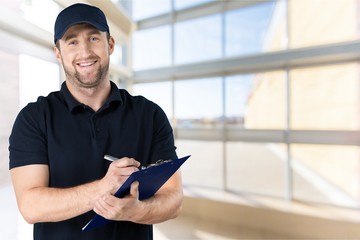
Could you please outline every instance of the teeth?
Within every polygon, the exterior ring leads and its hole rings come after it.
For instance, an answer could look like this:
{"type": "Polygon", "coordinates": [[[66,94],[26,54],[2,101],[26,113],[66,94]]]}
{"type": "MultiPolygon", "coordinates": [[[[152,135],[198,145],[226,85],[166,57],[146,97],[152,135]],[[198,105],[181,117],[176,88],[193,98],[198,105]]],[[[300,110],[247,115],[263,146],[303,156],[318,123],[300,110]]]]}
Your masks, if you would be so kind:
{"type": "Polygon", "coordinates": [[[84,67],[85,67],[89,66],[93,64],[93,62],[89,62],[91,63],[79,63],[79,66],[84,67]]]}

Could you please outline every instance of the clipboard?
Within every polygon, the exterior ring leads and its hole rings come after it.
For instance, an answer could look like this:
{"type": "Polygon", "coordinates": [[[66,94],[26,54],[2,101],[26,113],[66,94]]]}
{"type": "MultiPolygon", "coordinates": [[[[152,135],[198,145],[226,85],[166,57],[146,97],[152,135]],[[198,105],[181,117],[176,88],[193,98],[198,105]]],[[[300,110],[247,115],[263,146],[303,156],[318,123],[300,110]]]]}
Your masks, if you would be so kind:
{"type": "MultiPolygon", "coordinates": [[[[139,200],[144,200],[154,195],[160,188],[180,167],[190,156],[189,155],[182,158],[176,159],[162,163],[158,165],[152,166],[142,170],[132,173],[129,177],[118,190],[114,195],[119,198],[123,198],[125,196],[130,193],[130,187],[133,182],[138,181],[139,183],[139,200]]],[[[112,221],[105,218],[99,215],[95,215],[82,229],[82,231],[87,231],[92,229],[106,224],[112,221]]]]}

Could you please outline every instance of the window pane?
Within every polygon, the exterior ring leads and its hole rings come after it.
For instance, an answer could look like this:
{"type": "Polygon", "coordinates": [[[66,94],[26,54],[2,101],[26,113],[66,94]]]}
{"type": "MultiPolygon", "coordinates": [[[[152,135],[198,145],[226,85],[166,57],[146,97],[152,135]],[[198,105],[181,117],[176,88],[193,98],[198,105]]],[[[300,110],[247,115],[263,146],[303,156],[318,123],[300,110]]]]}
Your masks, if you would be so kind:
{"type": "Polygon", "coordinates": [[[220,142],[196,141],[182,140],[176,139],[177,153],[180,158],[181,157],[187,155],[191,155],[191,158],[182,167],[182,177],[184,185],[188,185],[215,188],[222,189],[223,185],[223,144],[220,142]]]}
{"type": "Polygon", "coordinates": [[[114,51],[112,55],[110,55],[111,62],[112,64],[121,65],[125,65],[124,61],[123,63],[124,58],[123,53],[123,49],[122,45],[116,44],[114,50],[114,51]]]}
{"type": "Polygon", "coordinates": [[[130,67],[129,48],[129,44],[127,43],[120,43],[115,45],[114,51],[110,56],[110,61],[111,65],[120,66],[120,68],[124,67],[128,69],[130,72],[130,67]]]}
{"type": "Polygon", "coordinates": [[[360,148],[356,146],[337,146],[315,145],[309,145],[293,144],[291,146],[292,164],[294,173],[299,176],[294,178],[294,196],[299,199],[308,201],[312,201],[330,204],[334,204],[349,207],[360,207],[360,176],[359,172],[360,166],[360,161],[359,156],[360,152],[360,148]],[[306,180],[305,185],[303,180],[306,180]]]}
{"type": "Polygon", "coordinates": [[[47,31],[53,33],[54,31],[54,24],[57,16],[61,9],[60,8],[54,1],[42,0],[32,0],[30,1],[22,1],[21,7],[24,13],[24,17],[29,21],[47,31]],[[46,11],[43,10],[46,9],[46,11]]]}
{"type": "Polygon", "coordinates": [[[57,64],[26,55],[20,55],[20,60],[19,64],[20,68],[20,108],[24,107],[27,103],[36,101],[39,96],[47,96],[50,92],[60,90],[60,76],[59,67],[57,64]]]}
{"type": "Polygon", "coordinates": [[[284,9],[281,5],[277,5],[277,8],[274,8],[275,4],[271,2],[263,4],[258,4],[253,6],[230,11],[226,13],[226,56],[232,56],[250,54],[273,50],[278,50],[282,48],[282,42],[284,35],[284,9]],[[272,17],[276,11],[276,18],[272,17]]]}
{"type": "Polygon", "coordinates": [[[11,9],[13,11],[19,12],[20,10],[20,6],[21,4],[19,0],[16,1],[12,0],[2,0],[2,6],[7,9],[11,9]]]}
{"type": "Polygon", "coordinates": [[[232,142],[228,142],[226,145],[227,167],[226,175],[228,190],[238,192],[242,191],[269,195],[281,197],[285,195],[285,163],[284,158],[286,149],[283,144],[273,144],[232,142]]]}
{"type": "Polygon", "coordinates": [[[172,118],[172,83],[170,82],[160,82],[158,83],[153,83],[135,84],[133,87],[133,91],[134,95],[141,95],[152,101],[156,103],[164,110],[166,114],[169,119],[172,118]]]}
{"type": "Polygon", "coordinates": [[[171,8],[171,0],[150,0],[152,1],[146,0],[132,0],[133,6],[133,19],[138,20],[151,17],[169,12],[170,12],[171,8]]]}
{"type": "Polygon", "coordinates": [[[0,50],[0,63],[1,81],[0,96],[0,100],[2,104],[0,104],[0,140],[3,144],[0,144],[0,158],[4,160],[0,162],[0,186],[10,185],[10,175],[8,174],[9,166],[7,161],[9,152],[7,148],[8,146],[8,140],[13,124],[15,118],[19,110],[19,66],[19,58],[17,54],[13,54],[6,52],[0,50]]]}
{"type": "Polygon", "coordinates": [[[236,76],[226,77],[226,91],[225,95],[226,103],[226,120],[227,124],[231,124],[233,126],[243,127],[244,123],[244,118],[247,105],[252,90],[252,86],[254,77],[254,75],[238,75],[236,76]]]}
{"type": "Polygon", "coordinates": [[[358,9],[358,1],[356,0],[337,1],[319,0],[314,0],[310,1],[289,1],[290,21],[290,43],[292,48],[304,47],[352,40],[359,39],[359,31],[358,24],[359,20],[358,9]]]}
{"type": "Polygon", "coordinates": [[[222,85],[221,78],[209,78],[207,79],[186,80],[175,82],[175,114],[178,126],[191,127],[208,125],[215,127],[222,115],[222,85]]]}
{"type": "Polygon", "coordinates": [[[359,130],[359,107],[359,66],[356,62],[349,64],[345,64],[326,66],[298,69],[291,71],[291,128],[295,129],[304,130],[359,130]]]}
{"type": "Polygon", "coordinates": [[[244,127],[248,129],[284,129],[286,126],[286,89],[285,72],[279,71],[274,72],[268,72],[256,74],[252,76],[252,87],[250,95],[248,98],[247,105],[245,109],[244,122],[244,127]]]}
{"type": "Polygon", "coordinates": [[[213,0],[174,0],[175,2],[175,8],[176,10],[180,10],[186,8],[191,7],[202,4],[209,2],[215,1],[213,0]]]}
{"type": "Polygon", "coordinates": [[[169,65],[171,64],[170,26],[161,27],[140,31],[134,32],[133,47],[134,65],[134,69],[137,70],[149,68],[152,68],[169,65]]]}
{"type": "Polygon", "coordinates": [[[175,24],[175,63],[179,64],[206,60],[220,58],[221,56],[221,16],[218,14],[206,17],[180,22],[175,24]]]}
{"type": "Polygon", "coordinates": [[[131,12],[132,6],[134,1],[122,0],[110,0],[114,3],[119,6],[126,11],[129,16],[133,15],[132,14],[132,10],[131,12]]]}
{"type": "MultiPolygon", "coordinates": [[[[27,230],[27,228],[23,228],[24,224],[20,224],[24,221],[18,210],[9,172],[9,162],[8,139],[15,119],[19,111],[19,55],[13,53],[0,50],[0,69],[1,77],[0,100],[0,125],[0,157],[3,161],[0,161],[0,193],[1,197],[0,204],[0,210],[1,214],[0,219],[1,227],[1,239],[19,239],[30,240],[32,235],[31,228],[32,230],[32,225],[27,224],[30,231],[28,235],[24,237],[20,234],[24,229],[27,230]]],[[[12,42],[6,42],[6,44],[15,44],[12,42]]],[[[15,1],[11,1],[12,3],[16,3],[15,1]]]]}

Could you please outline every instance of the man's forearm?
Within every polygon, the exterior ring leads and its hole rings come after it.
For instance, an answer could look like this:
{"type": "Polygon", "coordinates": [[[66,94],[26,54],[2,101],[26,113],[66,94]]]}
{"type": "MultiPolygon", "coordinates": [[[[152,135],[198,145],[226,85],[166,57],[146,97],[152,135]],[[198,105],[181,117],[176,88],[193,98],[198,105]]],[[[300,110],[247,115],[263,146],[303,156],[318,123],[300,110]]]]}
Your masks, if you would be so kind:
{"type": "Polygon", "coordinates": [[[102,196],[106,194],[113,194],[118,188],[128,177],[132,173],[138,169],[140,163],[131,158],[121,158],[123,159],[111,163],[105,176],[100,180],[70,188],[54,188],[48,187],[49,181],[49,173],[47,165],[28,165],[12,169],[11,174],[18,204],[20,211],[27,222],[31,223],[44,222],[54,222],[69,219],[80,215],[94,208],[95,202],[102,196]]]}
{"type": "Polygon", "coordinates": [[[96,181],[91,183],[86,184],[75,187],[62,189],[45,187],[38,187],[30,189],[25,192],[22,200],[19,204],[20,211],[27,222],[31,223],[46,222],[56,222],[72,218],[82,214],[92,209],[97,198],[103,194],[100,190],[100,181],[96,181]]]}
{"type": "Polygon", "coordinates": [[[153,197],[149,199],[142,202],[142,214],[138,216],[134,220],[134,222],[145,224],[154,224],[162,222],[167,220],[172,219],[178,216],[181,210],[183,197],[182,191],[180,192],[165,192],[157,194],[153,197]]]}
{"type": "Polygon", "coordinates": [[[180,170],[179,169],[169,180],[153,197],[141,202],[140,205],[142,209],[140,212],[142,214],[135,216],[134,221],[138,223],[147,224],[154,224],[158,223],[177,217],[182,209],[183,195],[182,183],[180,170]]]}

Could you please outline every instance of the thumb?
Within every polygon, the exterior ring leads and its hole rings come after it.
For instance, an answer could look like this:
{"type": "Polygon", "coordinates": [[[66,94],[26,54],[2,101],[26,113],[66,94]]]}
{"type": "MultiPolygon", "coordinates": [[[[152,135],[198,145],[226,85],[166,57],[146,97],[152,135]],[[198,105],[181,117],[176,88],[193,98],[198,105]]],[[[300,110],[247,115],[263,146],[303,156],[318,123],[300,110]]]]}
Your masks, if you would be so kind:
{"type": "Polygon", "coordinates": [[[139,183],[140,182],[136,181],[132,183],[131,186],[130,191],[130,195],[137,199],[139,199],[139,183]]]}

